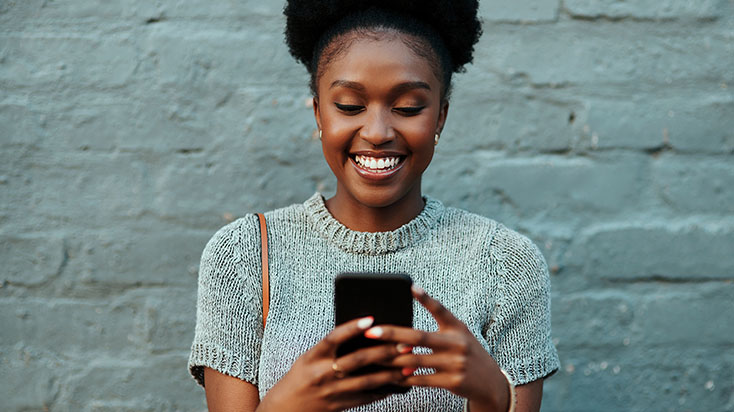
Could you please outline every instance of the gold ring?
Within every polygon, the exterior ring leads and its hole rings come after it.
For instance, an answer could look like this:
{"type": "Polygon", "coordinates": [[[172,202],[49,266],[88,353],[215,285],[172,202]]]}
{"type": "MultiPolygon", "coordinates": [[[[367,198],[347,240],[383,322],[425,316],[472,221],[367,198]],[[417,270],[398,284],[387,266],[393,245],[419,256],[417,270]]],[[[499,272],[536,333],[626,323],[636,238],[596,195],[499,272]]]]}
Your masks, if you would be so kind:
{"type": "Polygon", "coordinates": [[[334,376],[338,379],[340,379],[344,377],[344,371],[341,369],[339,367],[336,362],[335,360],[332,364],[332,369],[334,372],[334,376]]]}

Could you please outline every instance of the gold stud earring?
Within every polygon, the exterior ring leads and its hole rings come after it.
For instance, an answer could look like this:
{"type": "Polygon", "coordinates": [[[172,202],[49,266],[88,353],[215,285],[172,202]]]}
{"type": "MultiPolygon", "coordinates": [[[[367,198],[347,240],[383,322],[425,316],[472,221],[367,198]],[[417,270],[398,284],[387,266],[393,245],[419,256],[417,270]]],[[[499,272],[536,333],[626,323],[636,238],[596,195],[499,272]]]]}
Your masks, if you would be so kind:
{"type": "Polygon", "coordinates": [[[322,140],[322,131],[323,130],[319,129],[319,140],[322,140]]]}
{"type": "Polygon", "coordinates": [[[440,137],[440,134],[438,133],[436,133],[434,137],[434,145],[437,145],[439,141],[440,137]]]}

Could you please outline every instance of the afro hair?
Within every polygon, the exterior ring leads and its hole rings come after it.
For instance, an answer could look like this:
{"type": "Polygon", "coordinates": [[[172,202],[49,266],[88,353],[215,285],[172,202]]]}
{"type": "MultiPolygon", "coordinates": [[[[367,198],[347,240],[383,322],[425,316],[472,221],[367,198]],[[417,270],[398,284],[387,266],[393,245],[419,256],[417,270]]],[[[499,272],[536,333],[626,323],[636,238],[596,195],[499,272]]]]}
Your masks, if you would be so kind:
{"type": "Polygon", "coordinates": [[[315,83],[322,52],[334,38],[354,30],[371,30],[380,28],[391,29],[415,36],[426,41],[439,60],[441,75],[447,95],[452,73],[461,71],[466,64],[472,62],[474,46],[482,33],[481,24],[477,16],[478,0],[338,0],[288,0],[284,10],[286,21],[285,36],[290,52],[294,58],[305,65],[312,77],[311,88],[315,90],[315,83]]]}

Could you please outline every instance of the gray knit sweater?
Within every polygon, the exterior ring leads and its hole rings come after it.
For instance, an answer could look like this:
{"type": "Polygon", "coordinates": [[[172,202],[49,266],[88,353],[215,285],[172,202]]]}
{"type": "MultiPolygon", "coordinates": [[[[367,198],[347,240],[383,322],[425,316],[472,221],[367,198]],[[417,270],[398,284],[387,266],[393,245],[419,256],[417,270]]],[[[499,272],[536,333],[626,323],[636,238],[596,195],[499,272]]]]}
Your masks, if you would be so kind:
{"type": "MultiPolygon", "coordinates": [[[[413,220],[392,232],[356,232],[339,223],[327,210],[322,196],[317,193],[305,202],[266,213],[268,228],[271,299],[266,330],[262,326],[262,295],[259,224],[256,215],[248,215],[223,227],[208,242],[201,258],[195,334],[188,369],[200,384],[204,386],[203,367],[207,366],[258,386],[261,398],[289,369],[294,361],[333,328],[333,280],[339,272],[404,272],[463,321],[502,368],[506,370],[516,385],[526,383],[548,375],[559,368],[559,360],[551,340],[549,278],[546,264],[538,248],[525,237],[487,218],[445,206],[428,196],[423,211],[413,220]]],[[[414,388],[406,394],[392,396],[373,404],[354,409],[360,411],[461,411],[463,400],[447,391],[429,388],[414,388]]],[[[438,327],[428,312],[417,303],[414,307],[414,327],[433,332],[438,327]]]]}

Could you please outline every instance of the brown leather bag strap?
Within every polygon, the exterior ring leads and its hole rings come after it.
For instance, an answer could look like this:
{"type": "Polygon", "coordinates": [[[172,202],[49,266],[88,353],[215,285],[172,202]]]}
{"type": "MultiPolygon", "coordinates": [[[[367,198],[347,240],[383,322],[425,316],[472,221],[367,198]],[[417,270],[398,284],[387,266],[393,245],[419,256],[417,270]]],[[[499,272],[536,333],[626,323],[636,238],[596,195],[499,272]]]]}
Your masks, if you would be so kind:
{"type": "Polygon", "coordinates": [[[261,244],[262,279],[262,297],[263,303],[262,307],[263,317],[263,328],[265,328],[269,307],[269,278],[268,255],[267,228],[264,215],[260,213],[257,213],[260,222],[261,244]]]}

